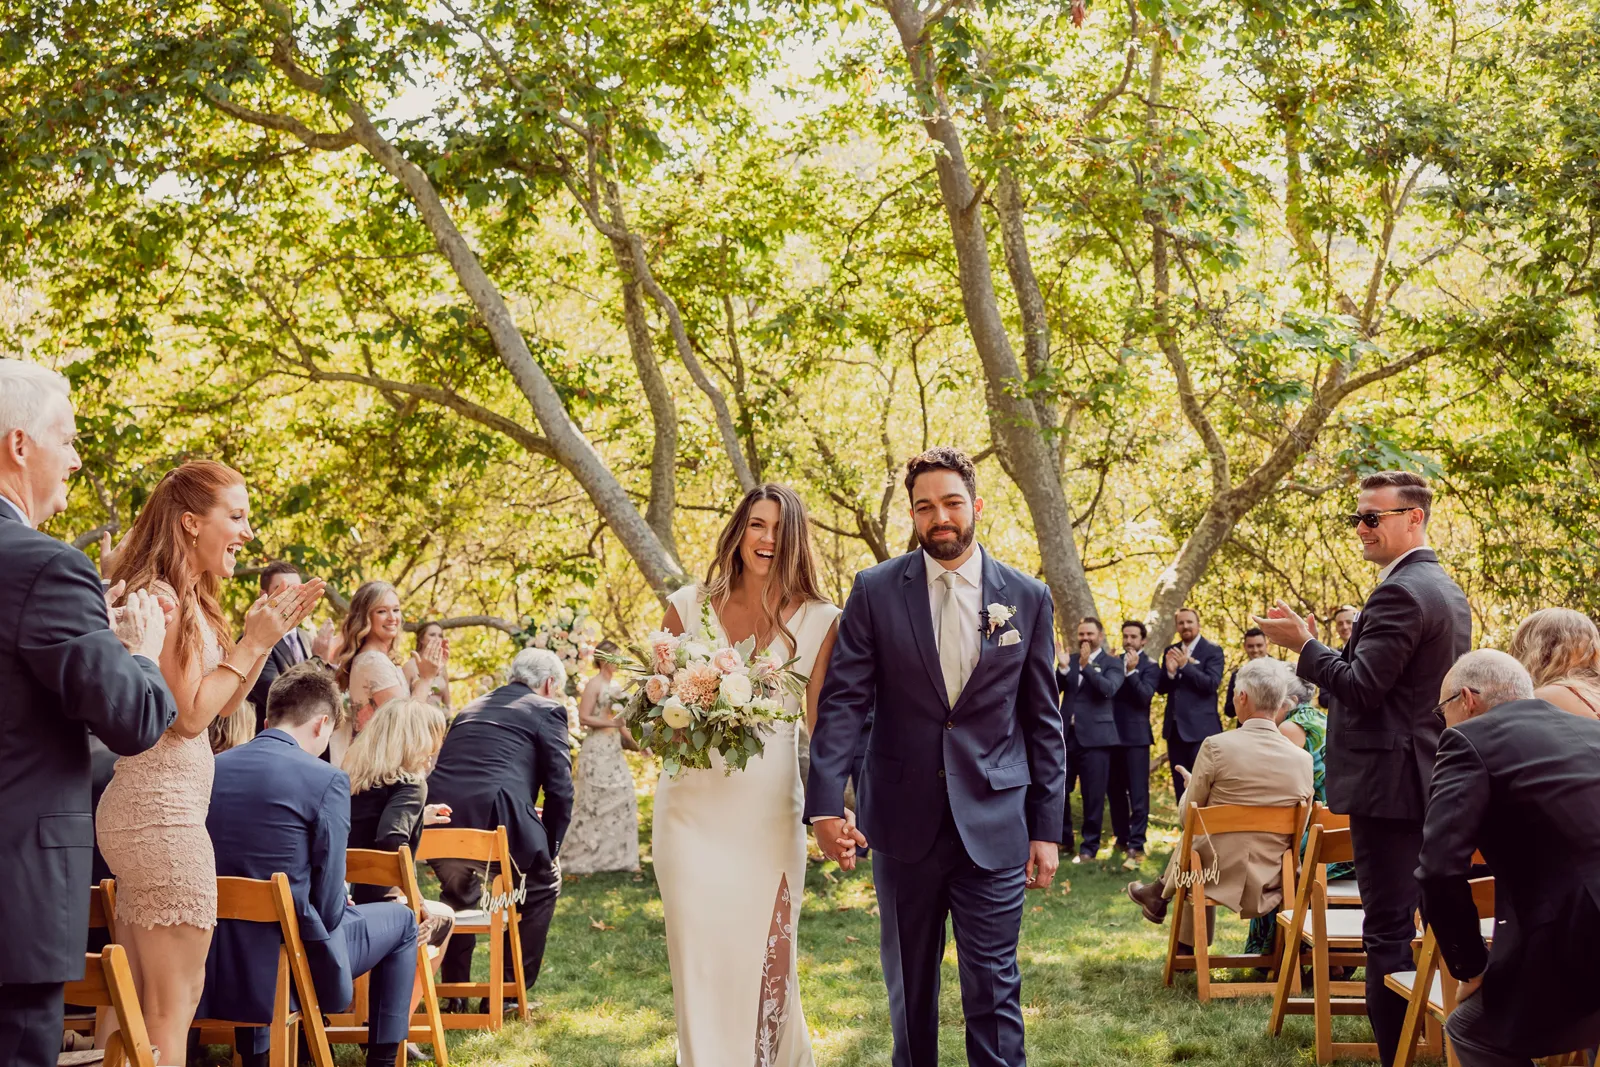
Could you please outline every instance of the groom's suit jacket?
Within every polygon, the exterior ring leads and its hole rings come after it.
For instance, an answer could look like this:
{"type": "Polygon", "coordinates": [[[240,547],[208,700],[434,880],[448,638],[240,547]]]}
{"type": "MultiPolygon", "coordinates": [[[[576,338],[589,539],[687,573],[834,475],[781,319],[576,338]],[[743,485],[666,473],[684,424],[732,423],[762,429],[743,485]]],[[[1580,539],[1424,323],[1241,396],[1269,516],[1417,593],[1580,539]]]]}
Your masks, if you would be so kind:
{"type": "Polygon", "coordinates": [[[871,847],[904,863],[922,859],[932,847],[948,810],[972,859],[981,868],[998,870],[1025,865],[1031,840],[1060,842],[1065,800],[1065,738],[1056,699],[1052,600],[1045,585],[983,553],[982,605],[1001,604],[1016,609],[1007,623],[981,635],[979,660],[953,707],[947,701],[932,621],[923,551],[919,549],[858,574],[844,610],[819,703],[807,789],[806,818],[843,815],[843,793],[866,715],[874,713],[860,788],[858,822],[871,847]]]}

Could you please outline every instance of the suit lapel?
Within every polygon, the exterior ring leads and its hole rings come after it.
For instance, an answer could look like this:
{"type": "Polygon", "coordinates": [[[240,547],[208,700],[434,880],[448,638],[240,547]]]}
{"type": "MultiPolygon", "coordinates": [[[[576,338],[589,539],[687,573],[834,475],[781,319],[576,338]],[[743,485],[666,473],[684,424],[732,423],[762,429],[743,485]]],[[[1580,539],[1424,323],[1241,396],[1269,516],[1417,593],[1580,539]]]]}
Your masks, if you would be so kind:
{"type": "Polygon", "coordinates": [[[937,651],[937,645],[933,627],[923,550],[919,549],[908,555],[902,585],[911,631],[925,669],[942,707],[948,708],[948,701],[937,651]]]}
{"type": "Polygon", "coordinates": [[[1007,586],[1003,571],[988,552],[984,551],[982,557],[982,579],[981,583],[979,659],[953,710],[957,710],[966,703],[968,697],[975,689],[986,669],[993,661],[999,635],[1005,631],[1006,627],[997,627],[993,636],[982,625],[982,620],[989,604],[1004,603],[1003,595],[1007,586]]]}

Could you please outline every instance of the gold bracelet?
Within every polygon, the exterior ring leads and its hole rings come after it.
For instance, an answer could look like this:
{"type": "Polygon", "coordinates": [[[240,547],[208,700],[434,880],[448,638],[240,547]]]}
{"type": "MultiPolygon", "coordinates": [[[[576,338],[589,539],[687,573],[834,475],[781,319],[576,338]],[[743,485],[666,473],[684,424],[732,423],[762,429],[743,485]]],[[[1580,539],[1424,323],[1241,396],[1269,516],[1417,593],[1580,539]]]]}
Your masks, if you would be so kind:
{"type": "Polygon", "coordinates": [[[219,662],[218,666],[231,672],[237,676],[241,685],[247,681],[247,676],[245,672],[225,660],[219,662]]]}

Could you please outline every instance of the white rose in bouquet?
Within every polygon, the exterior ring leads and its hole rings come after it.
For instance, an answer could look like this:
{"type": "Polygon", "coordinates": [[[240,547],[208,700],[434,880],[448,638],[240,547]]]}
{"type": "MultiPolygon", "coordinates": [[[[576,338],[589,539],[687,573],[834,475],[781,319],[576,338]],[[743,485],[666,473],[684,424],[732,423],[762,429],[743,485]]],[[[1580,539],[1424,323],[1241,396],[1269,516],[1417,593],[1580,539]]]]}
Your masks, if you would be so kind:
{"type": "Polygon", "coordinates": [[[688,727],[693,721],[692,714],[688,708],[676,695],[668,697],[661,705],[661,719],[670,729],[682,729],[688,727]]]}
{"type": "Polygon", "coordinates": [[[689,640],[684,643],[682,647],[691,660],[698,659],[702,660],[709,659],[713,653],[710,646],[699,640],[689,640]]]}
{"type": "Polygon", "coordinates": [[[736,708],[742,708],[750,704],[754,693],[753,684],[747,675],[740,673],[725,675],[721,682],[721,695],[730,706],[736,708]]]}

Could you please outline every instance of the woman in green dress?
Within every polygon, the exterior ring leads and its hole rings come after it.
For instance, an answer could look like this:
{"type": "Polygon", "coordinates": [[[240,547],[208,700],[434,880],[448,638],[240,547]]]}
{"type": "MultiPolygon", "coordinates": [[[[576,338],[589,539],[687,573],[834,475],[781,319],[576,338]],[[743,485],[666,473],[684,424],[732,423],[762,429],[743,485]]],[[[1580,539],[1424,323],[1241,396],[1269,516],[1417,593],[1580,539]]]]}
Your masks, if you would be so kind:
{"type": "MultiPolygon", "coordinates": [[[[1296,704],[1279,722],[1279,731],[1310,754],[1312,760],[1315,798],[1319,803],[1326,804],[1325,777],[1325,753],[1327,722],[1326,712],[1315,704],[1315,687],[1301,679],[1298,690],[1290,690],[1296,704]]],[[[1276,910],[1251,921],[1245,949],[1246,954],[1264,954],[1272,951],[1275,942],[1276,910]]],[[[1354,876],[1354,865],[1350,863],[1328,864],[1328,879],[1333,880],[1354,876]]]]}

